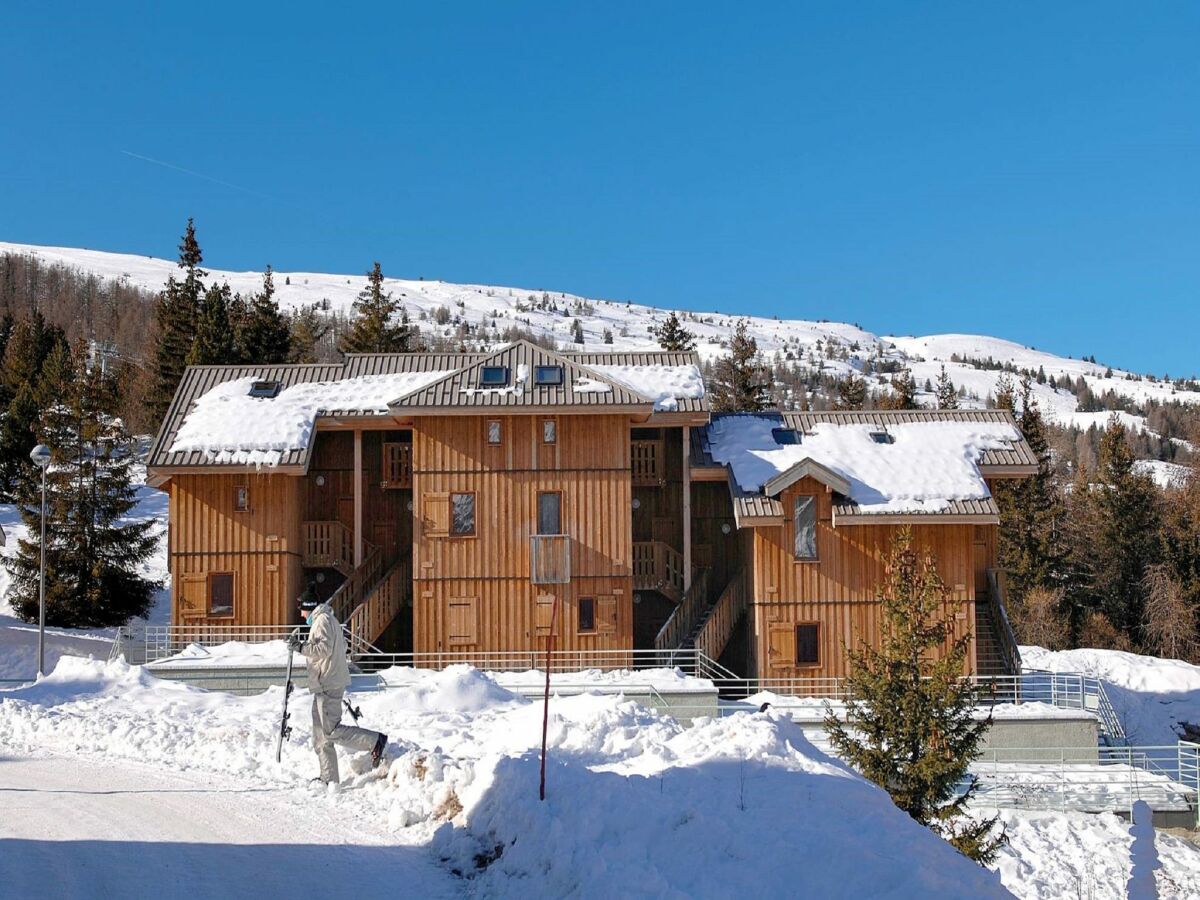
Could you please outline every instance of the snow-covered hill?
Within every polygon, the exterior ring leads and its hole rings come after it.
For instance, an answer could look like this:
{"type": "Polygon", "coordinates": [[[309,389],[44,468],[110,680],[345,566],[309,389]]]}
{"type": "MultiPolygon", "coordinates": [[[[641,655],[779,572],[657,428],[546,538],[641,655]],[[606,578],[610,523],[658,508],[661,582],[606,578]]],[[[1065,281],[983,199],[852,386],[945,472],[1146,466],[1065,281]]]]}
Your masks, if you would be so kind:
{"type": "MultiPolygon", "coordinates": [[[[949,334],[918,337],[879,336],[856,325],[826,321],[785,320],[759,316],[748,318],[749,329],[766,358],[798,363],[837,376],[868,369],[873,362],[891,361],[911,370],[919,387],[936,380],[943,365],[954,383],[971,394],[966,405],[981,405],[995,389],[1000,369],[979,369],[963,360],[987,360],[1045,373],[1047,380],[1084,379],[1097,397],[1110,392],[1140,406],[1152,401],[1200,405],[1200,391],[1180,390],[1170,383],[1150,380],[1119,368],[1055,355],[995,337],[949,334]]],[[[470,324],[482,337],[495,339],[511,325],[553,338],[563,346],[584,349],[649,349],[657,346],[649,330],[666,315],[664,310],[617,300],[590,299],[556,290],[463,284],[389,278],[386,283],[424,332],[452,334],[460,321],[470,324]],[[586,340],[583,348],[572,342],[572,324],[578,317],[586,340]],[[449,313],[449,321],[439,326],[434,319],[442,307],[449,313]],[[604,343],[605,332],[610,332],[612,344],[604,343]]],[[[155,291],[178,269],[174,261],[145,256],[0,242],[0,253],[30,254],[49,264],[59,264],[155,291]]],[[[286,309],[326,302],[331,310],[348,311],[365,280],[361,274],[327,274],[307,272],[276,272],[278,300],[286,309]]],[[[1035,383],[1037,401],[1050,418],[1064,425],[1105,425],[1109,412],[1080,412],[1074,393],[1035,383]]],[[[700,355],[707,360],[722,356],[738,316],[719,312],[687,314],[686,326],[698,336],[700,355]]],[[[233,272],[207,268],[211,280],[227,282],[233,291],[248,294],[261,287],[262,272],[233,272]]],[[[1140,431],[1146,425],[1143,416],[1123,414],[1126,425],[1140,431]]],[[[922,401],[932,403],[932,396],[923,393],[922,401]]]]}

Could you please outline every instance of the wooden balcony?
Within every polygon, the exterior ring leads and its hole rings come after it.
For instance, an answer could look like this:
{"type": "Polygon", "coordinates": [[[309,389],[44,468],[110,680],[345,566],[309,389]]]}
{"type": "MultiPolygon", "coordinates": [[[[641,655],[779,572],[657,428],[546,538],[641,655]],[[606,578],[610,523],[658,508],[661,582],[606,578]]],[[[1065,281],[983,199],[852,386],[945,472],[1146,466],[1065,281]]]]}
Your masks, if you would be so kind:
{"type": "Polygon", "coordinates": [[[353,570],[354,564],[353,536],[351,530],[338,521],[307,521],[302,524],[303,543],[302,550],[302,566],[314,568],[334,568],[348,574],[353,570]]]}
{"type": "Polygon", "coordinates": [[[633,573],[635,590],[653,590],[662,593],[677,604],[683,596],[684,588],[684,568],[682,555],[668,544],[660,541],[649,541],[633,543],[633,573]]]}
{"type": "Polygon", "coordinates": [[[631,445],[631,460],[632,482],[634,487],[643,486],[660,487],[665,484],[664,443],[660,438],[650,440],[632,440],[631,445]]]}
{"type": "Polygon", "coordinates": [[[562,584],[569,583],[571,570],[571,550],[570,537],[566,535],[533,535],[530,539],[531,580],[533,584],[562,584]]]}

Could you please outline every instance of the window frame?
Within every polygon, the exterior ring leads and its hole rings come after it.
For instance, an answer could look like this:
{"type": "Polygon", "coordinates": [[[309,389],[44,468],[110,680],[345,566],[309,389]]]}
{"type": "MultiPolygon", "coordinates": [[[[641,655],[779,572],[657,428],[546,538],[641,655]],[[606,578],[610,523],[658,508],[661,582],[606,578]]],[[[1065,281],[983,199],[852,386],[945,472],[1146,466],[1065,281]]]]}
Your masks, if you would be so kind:
{"type": "Polygon", "coordinates": [[[478,522],[477,491],[450,491],[448,495],[448,530],[447,537],[454,539],[475,538],[478,534],[478,522]],[[455,497],[471,496],[471,528],[469,532],[456,530],[455,519],[455,497]]]}
{"type": "Polygon", "coordinates": [[[593,634],[597,632],[596,607],[596,601],[594,597],[590,596],[580,597],[578,601],[578,611],[577,632],[583,634],[593,634]],[[589,618],[590,624],[585,628],[585,603],[589,612],[589,618]]]}
{"type": "Polygon", "coordinates": [[[485,389],[496,389],[508,387],[511,381],[511,372],[508,366],[493,366],[490,365],[481,367],[479,377],[479,387],[485,389]],[[503,380],[499,381],[489,381],[487,374],[490,372],[499,372],[503,373],[503,380]]]}
{"type": "Polygon", "coordinates": [[[487,446],[494,447],[502,446],[503,442],[503,422],[499,419],[487,419],[485,425],[485,441],[487,446]],[[492,439],[493,426],[495,426],[496,440],[492,439]]]}
{"type": "Polygon", "coordinates": [[[536,495],[536,511],[535,536],[560,536],[564,534],[563,527],[563,492],[558,490],[538,491],[536,495]],[[541,531],[542,521],[542,496],[557,495],[558,530],[554,532],[545,532],[541,531]]]}
{"type": "Polygon", "coordinates": [[[242,484],[235,484],[233,490],[233,509],[235,513],[250,513],[251,507],[249,489],[248,485],[242,484]]]}
{"type": "Polygon", "coordinates": [[[213,572],[207,573],[206,584],[206,597],[205,618],[231,619],[236,617],[236,573],[229,571],[223,572],[213,572]],[[229,577],[229,612],[214,612],[214,587],[216,578],[229,577]]]}
{"type": "Polygon", "coordinates": [[[273,399],[279,395],[282,389],[282,384],[279,380],[271,379],[261,379],[253,381],[247,394],[249,397],[257,399],[273,399]]]}
{"type": "Polygon", "coordinates": [[[821,623],[816,621],[795,622],[794,629],[795,653],[795,667],[800,668],[816,668],[821,666],[821,648],[820,644],[821,634],[821,623]],[[813,644],[815,651],[815,659],[806,661],[801,659],[802,642],[801,637],[801,629],[814,628],[814,637],[813,644]]]}
{"type": "Polygon", "coordinates": [[[557,419],[553,418],[544,418],[542,421],[542,444],[549,446],[553,446],[557,445],[557,419]]]}
{"type": "Polygon", "coordinates": [[[534,371],[534,382],[535,386],[562,386],[565,381],[565,374],[563,365],[553,364],[546,365],[536,365],[534,371]],[[556,373],[553,379],[546,379],[542,377],[542,373],[546,371],[552,371],[556,373]]]}
{"type": "Polygon", "coordinates": [[[793,500],[792,529],[793,560],[797,563],[809,563],[820,562],[817,528],[818,520],[818,499],[816,495],[808,494],[798,494],[793,500]],[[798,519],[800,502],[806,500],[810,502],[812,511],[812,556],[799,556],[797,544],[799,533],[798,519]]]}

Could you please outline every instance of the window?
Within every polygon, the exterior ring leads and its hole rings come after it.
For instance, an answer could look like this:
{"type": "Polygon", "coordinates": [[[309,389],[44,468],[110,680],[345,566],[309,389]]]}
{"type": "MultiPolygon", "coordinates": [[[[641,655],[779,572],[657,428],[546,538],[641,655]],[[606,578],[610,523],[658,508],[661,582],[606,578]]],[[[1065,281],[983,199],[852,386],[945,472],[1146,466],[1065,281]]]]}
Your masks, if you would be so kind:
{"type": "Polygon", "coordinates": [[[547,444],[552,444],[556,443],[556,420],[551,419],[543,420],[543,442],[547,444]]]}
{"type": "Polygon", "coordinates": [[[578,630],[581,632],[589,632],[595,630],[595,598],[587,597],[579,599],[579,617],[578,630]]]}
{"type": "Polygon", "coordinates": [[[819,665],[819,623],[805,623],[796,625],[796,665],[819,665]]]}
{"type": "Polygon", "coordinates": [[[535,385],[559,385],[563,384],[563,367],[559,365],[540,365],[535,367],[535,385]]]}
{"type": "Polygon", "coordinates": [[[277,381],[263,380],[252,382],[249,392],[249,396],[256,398],[274,398],[280,393],[281,387],[281,383],[277,381]]]}
{"type": "Polygon", "coordinates": [[[484,366],[481,371],[480,380],[481,387],[494,388],[507,386],[509,382],[509,368],[504,366],[484,366]]]}
{"type": "Polygon", "coordinates": [[[794,555],[797,560],[815,560],[817,556],[816,531],[816,498],[812,496],[800,496],[795,499],[794,516],[794,555]]]}
{"type": "Polygon", "coordinates": [[[490,445],[499,445],[502,441],[502,423],[498,420],[489,420],[487,423],[487,443],[490,445]]]}
{"type": "Polygon", "coordinates": [[[887,431],[874,431],[869,433],[874,442],[880,444],[890,444],[894,443],[894,439],[887,431]]]}
{"type": "Polygon", "coordinates": [[[234,487],[234,510],[240,512],[247,512],[250,508],[248,486],[240,485],[234,487]]]}
{"type": "Polygon", "coordinates": [[[542,535],[554,535],[561,534],[561,492],[539,492],[538,497],[538,527],[537,534],[542,535]]]}
{"type": "Polygon", "coordinates": [[[451,511],[451,523],[450,534],[456,536],[469,536],[475,534],[475,493],[450,493],[451,511]]]}
{"type": "Polygon", "coordinates": [[[208,615],[214,617],[232,617],[234,612],[233,597],[234,577],[233,573],[212,573],[209,577],[209,604],[208,615]]]}
{"type": "Polygon", "coordinates": [[[795,445],[800,443],[800,438],[798,434],[794,429],[786,428],[772,428],[772,435],[774,440],[777,445],[795,445]]]}

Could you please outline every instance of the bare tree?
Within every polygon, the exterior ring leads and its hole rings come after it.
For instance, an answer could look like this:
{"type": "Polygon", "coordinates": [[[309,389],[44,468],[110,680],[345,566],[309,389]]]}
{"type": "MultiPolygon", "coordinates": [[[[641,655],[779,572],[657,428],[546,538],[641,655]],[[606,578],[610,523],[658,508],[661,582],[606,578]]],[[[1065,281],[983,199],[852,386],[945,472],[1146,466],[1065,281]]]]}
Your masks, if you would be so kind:
{"type": "Polygon", "coordinates": [[[1029,590],[1022,601],[1012,606],[1013,625],[1021,642],[1054,650],[1065,649],[1069,642],[1069,618],[1063,611],[1063,591],[1041,587],[1036,587],[1029,590]]]}
{"type": "Polygon", "coordinates": [[[1200,638],[1195,611],[1188,602],[1182,585],[1171,573],[1167,566],[1160,563],[1148,567],[1144,580],[1146,599],[1143,626],[1143,632],[1146,648],[1158,656],[1193,661],[1200,655],[1200,638]]]}

